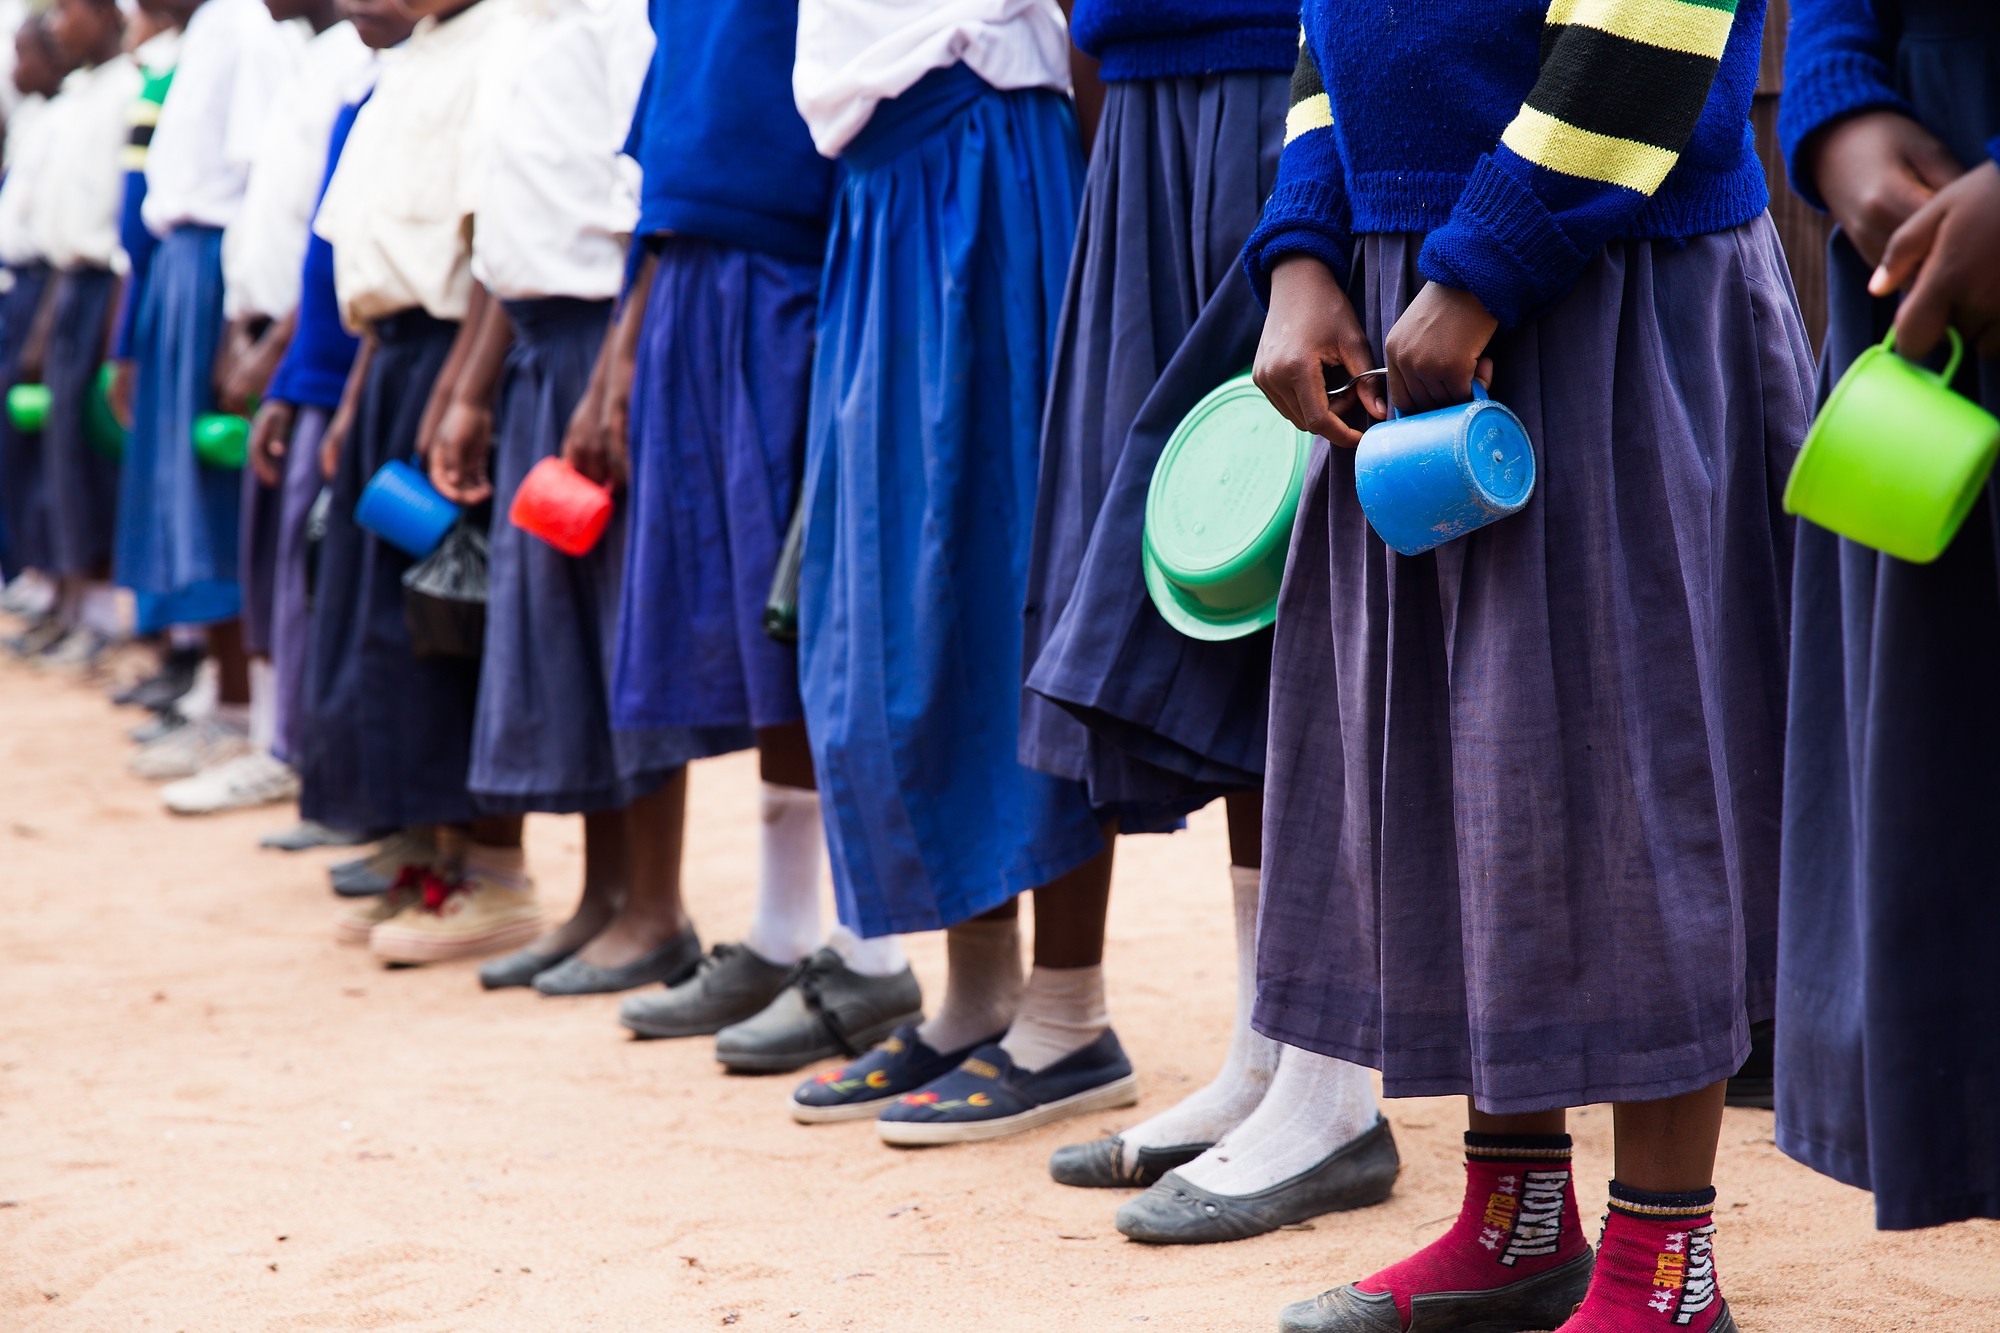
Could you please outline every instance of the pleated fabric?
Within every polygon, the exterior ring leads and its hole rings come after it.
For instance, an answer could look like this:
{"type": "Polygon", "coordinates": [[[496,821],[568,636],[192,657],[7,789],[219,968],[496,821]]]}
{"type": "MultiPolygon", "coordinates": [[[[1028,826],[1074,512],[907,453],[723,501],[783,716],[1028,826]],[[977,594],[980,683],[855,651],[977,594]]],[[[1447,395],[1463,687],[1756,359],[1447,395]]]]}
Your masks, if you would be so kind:
{"type": "Polygon", "coordinates": [[[303,745],[301,816],[341,828],[375,829],[468,821],[479,812],[466,783],[479,664],[456,658],[415,658],[405,622],[401,579],[412,559],[353,522],[361,488],[386,461],[413,458],[420,418],[459,326],[411,309],[376,322],[377,347],[368,367],[354,422],[342,449],[320,559],[309,646],[309,719],[303,745]]]}
{"type": "Polygon", "coordinates": [[[1269,632],[1226,643],[1197,642],[1172,629],[1153,608],[1140,574],[1145,502],[1155,465],[1175,427],[1201,397],[1251,364],[1263,319],[1238,259],[1275,177],[1288,96],[1288,78],[1262,73],[1115,82],[1109,88],[1085,189],[1081,221],[1059,328],[1045,426],[1025,617],[1027,686],[1022,705],[1021,758],[1039,770],[1085,782],[1097,807],[1118,812],[1127,831],[1262,781],[1269,675],[1269,632]]]}
{"type": "Polygon", "coordinates": [[[621,505],[597,545],[583,557],[571,557],[514,526],[506,517],[524,476],[539,461],[559,454],[569,419],[583,395],[611,318],[611,302],[560,298],[508,302],[514,337],[502,383],[492,462],[494,522],[490,532],[486,636],[468,780],[484,809],[514,812],[582,813],[620,809],[660,784],[687,760],[733,747],[738,736],[725,734],[721,748],[705,748],[690,729],[651,729],[613,733],[610,718],[610,667],[625,554],[625,506],[621,505]]]}
{"type": "Polygon", "coordinates": [[[802,695],[818,771],[841,920],[865,936],[941,928],[983,912],[1084,862],[1102,843],[1083,785],[1036,772],[1018,763],[1023,607],[1033,518],[1041,417],[1053,337],[1076,220],[1082,166],[1068,99],[1045,91],[998,92],[958,65],[929,75],[899,99],[881,105],[847,152],[835,205],[811,395],[807,474],[810,514],[800,593],[802,695]]]}
{"type": "MultiPolygon", "coordinates": [[[[1990,830],[2000,802],[2000,695],[2000,498],[1990,485],[1950,548],[1931,566],[1907,564],[1801,523],[1795,587],[1776,1046],[1777,1144],[1790,1156],[1845,1183],[1875,1192],[1878,1226],[1897,1230],[2000,1215],[2000,994],[2000,876],[1994,869],[1990,830]]],[[[2000,124],[2000,14],[1983,7],[1908,0],[1896,57],[1899,86],[1919,117],[1966,164],[1977,165],[2000,124]]],[[[1829,244],[1830,325],[1822,365],[1822,393],[1889,328],[1895,306],[1866,296],[1869,269],[1838,233],[1829,244]]],[[[1970,362],[1954,388],[2000,413],[2000,361],[1970,362]]]]}
{"type": "MultiPolygon", "coordinates": [[[[9,578],[26,568],[48,570],[52,556],[44,475],[42,434],[16,431],[9,413],[0,410],[0,539],[0,563],[9,578]]],[[[48,266],[38,263],[10,267],[12,285],[0,298],[0,373],[9,387],[19,381],[21,355],[51,274],[48,266]]]]}
{"type": "MultiPolygon", "coordinates": [[[[1417,558],[1397,557],[1369,530],[1354,493],[1354,454],[1317,445],[1280,599],[1274,653],[1256,1026],[1276,1039],[1382,1069],[1387,1096],[1469,1094],[1495,1114],[1674,1096],[1727,1078],[1749,1053],[1749,1024],[1772,1013],[1792,529],[1779,496],[1811,412],[1811,357],[1774,227],[1766,219],[1678,244],[1612,243],[1549,314],[1495,339],[1493,396],[1519,414],[1536,446],[1538,489],[1524,512],[1417,558]]],[[[1417,236],[1363,237],[1353,293],[1376,347],[1420,285],[1417,236]]]]}
{"type": "MultiPolygon", "coordinates": [[[[273,545],[270,610],[264,640],[271,659],[275,693],[273,754],[295,767],[301,760],[309,717],[308,696],[311,591],[307,577],[307,522],[323,483],[318,453],[333,412],[323,407],[298,405],[277,499],[275,521],[271,521],[263,503],[246,518],[246,531],[268,531],[273,545]]],[[[250,616],[245,614],[245,636],[250,637],[250,616]]]]}
{"type": "Polygon", "coordinates": [[[153,628],[167,624],[205,624],[233,619],[240,613],[239,556],[242,480],[237,470],[207,467],[195,455],[191,433],[197,416],[214,410],[212,370],[224,320],[220,229],[182,225],[159,243],[144,291],[135,333],[136,384],[133,423],[122,471],[114,568],[116,582],[137,592],[153,628]]]}
{"type": "Polygon", "coordinates": [[[106,332],[118,292],[118,279],[106,269],[80,268],[56,275],[55,304],[44,365],[44,377],[53,401],[41,444],[49,536],[49,570],[62,576],[100,576],[110,558],[115,531],[121,465],[89,445],[84,428],[87,405],[96,388],[103,363],[106,332]]]}

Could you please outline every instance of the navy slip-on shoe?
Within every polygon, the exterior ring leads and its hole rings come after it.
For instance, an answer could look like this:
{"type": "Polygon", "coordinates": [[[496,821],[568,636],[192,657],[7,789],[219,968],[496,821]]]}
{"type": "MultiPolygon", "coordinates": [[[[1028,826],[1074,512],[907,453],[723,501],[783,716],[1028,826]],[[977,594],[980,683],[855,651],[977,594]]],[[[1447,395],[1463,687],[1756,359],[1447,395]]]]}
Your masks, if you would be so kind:
{"type": "Polygon", "coordinates": [[[827,1071],[799,1085],[792,1095],[791,1114],[801,1124],[872,1118],[897,1097],[914,1091],[955,1069],[986,1042],[951,1052],[940,1052],[920,1041],[915,1024],[900,1026],[886,1040],[851,1063],[827,1071]]]}
{"type": "Polygon", "coordinates": [[[888,1105],[877,1121],[882,1141],[897,1146],[927,1146],[987,1140],[1009,1136],[1072,1116],[1135,1104],[1138,1082],[1114,1032],[1108,1028],[1090,1044],[1038,1071],[1020,1069],[997,1042],[982,1046],[953,1071],[888,1105]]]}

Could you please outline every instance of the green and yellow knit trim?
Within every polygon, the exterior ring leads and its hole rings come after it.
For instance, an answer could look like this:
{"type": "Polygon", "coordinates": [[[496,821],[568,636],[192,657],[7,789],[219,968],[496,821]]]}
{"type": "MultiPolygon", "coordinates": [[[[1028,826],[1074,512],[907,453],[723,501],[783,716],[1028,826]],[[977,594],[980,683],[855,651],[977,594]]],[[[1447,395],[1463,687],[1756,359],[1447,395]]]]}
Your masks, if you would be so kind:
{"type": "Polygon", "coordinates": [[[1503,134],[1502,144],[1524,159],[1555,172],[1653,194],[1676,163],[1701,114],[1731,33],[1738,0],[1552,0],[1545,21],[1540,75],[1523,108],[1503,134]]]}
{"type": "Polygon", "coordinates": [[[1329,97],[1301,29],[1298,59],[1291,77],[1290,92],[1284,139],[1286,145],[1306,133],[1331,127],[1334,123],[1329,97]]]}

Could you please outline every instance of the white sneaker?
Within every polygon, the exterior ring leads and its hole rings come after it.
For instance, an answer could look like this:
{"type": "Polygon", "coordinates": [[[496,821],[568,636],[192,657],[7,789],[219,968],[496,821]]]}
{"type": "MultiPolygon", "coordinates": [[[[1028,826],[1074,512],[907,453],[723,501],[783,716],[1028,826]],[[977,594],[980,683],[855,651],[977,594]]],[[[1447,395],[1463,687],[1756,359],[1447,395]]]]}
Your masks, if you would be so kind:
{"type": "Polygon", "coordinates": [[[292,769],[269,754],[253,752],[240,755],[162,788],[160,795],[168,810],[179,815],[201,815],[295,800],[300,792],[300,779],[292,769]]]}
{"type": "Polygon", "coordinates": [[[39,671],[56,672],[75,669],[87,670],[99,660],[108,645],[106,640],[93,630],[77,627],[71,629],[56,643],[33,659],[33,664],[39,671]]]}
{"type": "Polygon", "coordinates": [[[59,591],[52,580],[35,570],[26,570],[18,575],[0,591],[0,610],[10,614],[32,618],[44,615],[53,609],[59,591]]]}
{"type": "Polygon", "coordinates": [[[202,771],[249,752],[248,735],[210,717],[193,721],[142,747],[127,763],[136,776],[156,781],[191,777],[202,771]]]}

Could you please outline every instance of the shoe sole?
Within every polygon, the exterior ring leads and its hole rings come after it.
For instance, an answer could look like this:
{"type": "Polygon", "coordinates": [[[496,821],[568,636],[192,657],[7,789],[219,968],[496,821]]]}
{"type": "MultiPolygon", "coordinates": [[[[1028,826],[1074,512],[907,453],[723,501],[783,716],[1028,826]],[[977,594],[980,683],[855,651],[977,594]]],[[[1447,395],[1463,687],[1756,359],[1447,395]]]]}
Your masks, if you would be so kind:
{"type": "Polygon", "coordinates": [[[366,946],[369,942],[376,923],[361,924],[337,919],[335,929],[335,939],[337,944],[349,946],[366,946]]]}
{"type": "Polygon", "coordinates": [[[544,923],[538,918],[500,925],[480,933],[443,940],[424,935],[408,935],[378,926],[370,932],[368,941],[373,953],[384,963],[425,964],[476,957],[524,946],[540,936],[544,923]]]}
{"type": "MultiPolygon", "coordinates": [[[[840,1057],[843,1053],[837,1048],[828,1046],[811,1052],[764,1055],[753,1053],[724,1054],[718,1050],[716,1058],[728,1072],[748,1074],[781,1074],[795,1072],[822,1060],[840,1057]]],[[[919,1024],[923,1017],[921,1011],[915,1011],[883,1021],[852,1036],[851,1044],[856,1050],[867,1051],[888,1038],[899,1026],[919,1024]]]]}
{"type": "Polygon", "coordinates": [[[1074,1116],[1135,1105],[1138,1099],[1137,1075],[1127,1075],[1104,1085],[1011,1116],[982,1121],[954,1122],[877,1121],[881,1140],[893,1146],[908,1147],[936,1146],[993,1140],[1008,1137],[1074,1116]]]}
{"type": "Polygon", "coordinates": [[[277,793],[246,799],[232,800],[217,804],[181,805],[163,798],[163,804],[170,813],[183,818],[225,813],[297,800],[298,793],[294,791],[287,793],[277,793]]]}
{"type": "Polygon", "coordinates": [[[801,1124],[817,1124],[855,1121],[878,1118],[881,1111],[896,1100],[896,1095],[868,1101],[844,1103],[826,1106],[815,1106],[793,1101],[789,1104],[792,1120],[801,1124]]]}

